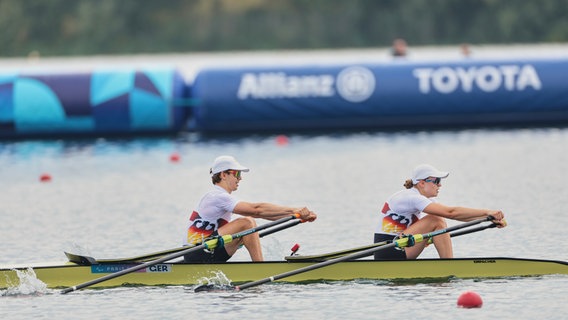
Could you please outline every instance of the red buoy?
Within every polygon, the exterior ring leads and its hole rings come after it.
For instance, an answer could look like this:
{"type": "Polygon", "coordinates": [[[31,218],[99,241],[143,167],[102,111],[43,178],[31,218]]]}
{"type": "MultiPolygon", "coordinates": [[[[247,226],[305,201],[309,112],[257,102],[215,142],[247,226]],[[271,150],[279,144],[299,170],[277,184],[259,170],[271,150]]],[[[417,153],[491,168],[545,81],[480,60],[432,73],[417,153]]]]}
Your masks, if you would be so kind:
{"type": "Polygon", "coordinates": [[[179,162],[181,157],[180,156],[178,153],[172,153],[170,156],[170,161],[173,162],[179,162]]]}
{"type": "Polygon", "coordinates": [[[44,174],[41,174],[39,178],[40,182],[50,182],[52,179],[51,175],[47,173],[42,173],[44,174]]]}
{"type": "Polygon", "coordinates": [[[466,308],[481,308],[483,303],[481,296],[477,293],[472,291],[466,291],[461,294],[458,299],[457,304],[459,307],[466,308]]]}
{"type": "Polygon", "coordinates": [[[289,139],[288,138],[286,135],[278,135],[275,140],[277,145],[282,146],[284,146],[288,144],[289,143],[289,139]]]}

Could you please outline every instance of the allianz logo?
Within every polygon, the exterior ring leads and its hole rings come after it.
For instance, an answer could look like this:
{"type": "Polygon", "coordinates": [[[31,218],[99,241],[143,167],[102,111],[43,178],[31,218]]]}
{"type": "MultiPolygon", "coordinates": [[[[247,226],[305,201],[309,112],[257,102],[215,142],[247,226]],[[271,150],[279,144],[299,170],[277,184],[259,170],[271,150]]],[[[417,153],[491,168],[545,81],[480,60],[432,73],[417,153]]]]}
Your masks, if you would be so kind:
{"type": "MultiPolygon", "coordinates": [[[[263,72],[257,73],[247,72],[242,75],[237,94],[238,100],[255,99],[310,98],[330,98],[337,94],[347,101],[357,103],[367,100],[375,92],[376,82],[374,74],[369,68],[355,66],[342,69],[336,76],[332,74],[290,75],[284,72],[263,72]]],[[[414,77],[418,79],[418,89],[420,93],[425,94],[436,92],[446,94],[458,91],[469,92],[476,88],[484,92],[493,92],[501,88],[510,91],[522,91],[528,88],[539,90],[543,87],[537,72],[531,64],[521,66],[516,65],[457,67],[423,68],[415,68],[412,73],[414,77]]]]}
{"type": "Polygon", "coordinates": [[[250,99],[268,99],[291,98],[327,98],[335,96],[336,92],[344,99],[351,102],[361,102],[367,100],[373,93],[375,89],[375,78],[373,74],[369,69],[362,67],[349,67],[342,70],[336,77],[331,74],[307,75],[289,75],[284,72],[243,73],[237,94],[237,98],[241,100],[250,99]]]}

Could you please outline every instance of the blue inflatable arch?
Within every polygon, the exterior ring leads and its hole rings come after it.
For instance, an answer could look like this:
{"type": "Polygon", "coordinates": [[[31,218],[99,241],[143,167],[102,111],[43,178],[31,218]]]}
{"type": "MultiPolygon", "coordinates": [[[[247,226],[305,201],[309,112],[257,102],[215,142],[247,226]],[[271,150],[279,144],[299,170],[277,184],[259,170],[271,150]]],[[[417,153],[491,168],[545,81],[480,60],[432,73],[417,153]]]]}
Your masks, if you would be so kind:
{"type": "Polygon", "coordinates": [[[210,132],[280,130],[295,129],[386,128],[394,128],[431,125],[455,126],[468,125],[568,123],[568,84],[565,80],[568,60],[540,60],[484,61],[465,60],[460,62],[440,63],[415,63],[404,61],[374,64],[324,66],[208,69],[200,71],[193,84],[193,97],[199,101],[194,120],[194,130],[210,132]]]}

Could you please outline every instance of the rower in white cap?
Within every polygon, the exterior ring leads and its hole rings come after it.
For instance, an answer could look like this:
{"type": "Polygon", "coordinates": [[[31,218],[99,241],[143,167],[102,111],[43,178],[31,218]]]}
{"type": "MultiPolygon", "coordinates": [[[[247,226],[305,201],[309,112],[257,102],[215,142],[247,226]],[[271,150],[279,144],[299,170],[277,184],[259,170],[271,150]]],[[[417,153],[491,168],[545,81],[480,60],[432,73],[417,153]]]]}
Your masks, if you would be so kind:
{"type": "MultiPolygon", "coordinates": [[[[184,238],[184,245],[190,245],[201,243],[204,239],[212,236],[233,234],[256,227],[255,217],[270,220],[276,220],[290,215],[299,214],[301,220],[313,222],[318,216],[306,207],[290,207],[267,203],[256,203],[241,201],[234,197],[231,193],[237,190],[242,177],[242,172],[249,172],[249,168],[242,165],[232,156],[225,155],[215,158],[210,170],[213,188],[203,196],[189,218],[184,238]],[[243,216],[232,220],[233,213],[243,216]]],[[[202,250],[188,254],[183,258],[187,262],[224,262],[230,259],[242,244],[249,252],[252,261],[264,261],[258,233],[252,233],[215,249],[211,252],[202,250]]]]}
{"type": "MultiPolygon", "coordinates": [[[[505,227],[504,213],[500,210],[478,209],[454,206],[448,206],[438,203],[435,199],[438,195],[443,179],[448,177],[449,173],[440,171],[428,164],[421,164],[414,169],[411,179],[406,180],[404,185],[405,189],[393,194],[384,204],[380,213],[380,221],[375,230],[374,239],[375,243],[392,240],[402,235],[423,234],[446,228],[446,218],[461,221],[471,221],[489,216],[493,217],[498,227],[505,227]]],[[[428,242],[421,242],[401,250],[395,248],[377,251],[375,255],[375,260],[386,259],[415,259],[421,254],[428,242]]],[[[450,234],[446,233],[433,238],[433,242],[440,258],[453,258],[453,249],[450,234]]]]}

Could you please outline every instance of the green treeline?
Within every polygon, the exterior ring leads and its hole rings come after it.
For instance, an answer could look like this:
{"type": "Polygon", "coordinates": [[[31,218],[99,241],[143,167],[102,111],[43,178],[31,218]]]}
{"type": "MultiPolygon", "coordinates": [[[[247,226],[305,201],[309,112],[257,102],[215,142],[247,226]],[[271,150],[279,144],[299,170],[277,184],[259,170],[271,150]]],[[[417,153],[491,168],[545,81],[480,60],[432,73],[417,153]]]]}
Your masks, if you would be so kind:
{"type": "Polygon", "coordinates": [[[211,51],[248,50],[387,47],[395,37],[404,37],[411,46],[426,45],[452,45],[464,42],[476,44],[492,44],[568,42],[568,0],[531,0],[515,1],[491,0],[163,0],[0,0],[0,57],[25,56],[33,52],[43,56],[211,51]]]}

